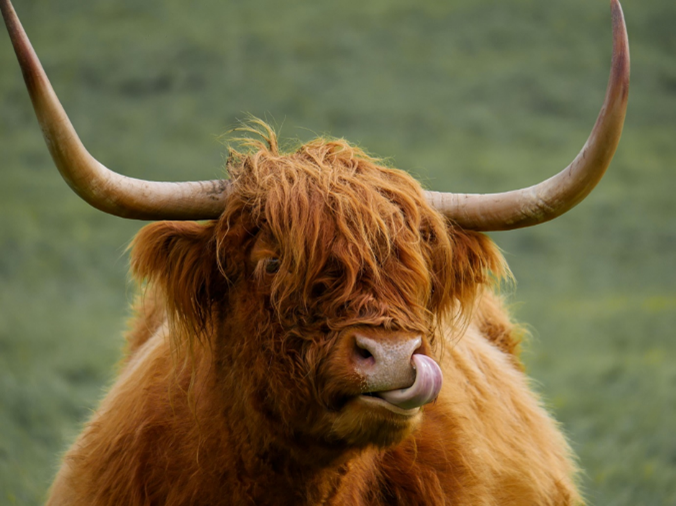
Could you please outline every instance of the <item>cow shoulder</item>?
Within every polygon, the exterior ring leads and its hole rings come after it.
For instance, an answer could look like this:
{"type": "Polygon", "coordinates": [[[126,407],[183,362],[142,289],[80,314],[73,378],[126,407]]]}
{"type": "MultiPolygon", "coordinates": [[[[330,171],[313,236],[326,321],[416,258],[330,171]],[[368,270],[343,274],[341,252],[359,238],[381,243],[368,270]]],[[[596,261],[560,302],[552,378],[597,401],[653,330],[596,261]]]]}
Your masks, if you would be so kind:
{"type": "Polygon", "coordinates": [[[166,308],[165,304],[161,300],[162,295],[156,287],[141,292],[136,298],[133,308],[133,316],[129,322],[129,330],[125,333],[126,343],[126,360],[133,356],[137,351],[141,347],[153,336],[167,319],[166,308]]]}
{"type": "Polygon", "coordinates": [[[473,321],[480,333],[497,348],[514,357],[516,363],[521,366],[519,359],[522,340],[527,331],[520,325],[513,322],[505,306],[505,299],[490,289],[486,289],[479,299],[475,311],[473,321]]]}

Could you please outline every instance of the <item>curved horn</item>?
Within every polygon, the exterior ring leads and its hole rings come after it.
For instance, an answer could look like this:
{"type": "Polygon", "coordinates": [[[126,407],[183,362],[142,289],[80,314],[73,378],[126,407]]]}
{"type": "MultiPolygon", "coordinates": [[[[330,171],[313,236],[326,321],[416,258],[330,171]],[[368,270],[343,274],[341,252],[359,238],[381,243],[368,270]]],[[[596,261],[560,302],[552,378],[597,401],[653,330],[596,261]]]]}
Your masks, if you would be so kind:
{"type": "Polygon", "coordinates": [[[628,39],[622,9],[618,0],[611,0],[613,23],[613,49],[612,68],[604,104],[593,129],[584,147],[570,165],[558,174],[534,186],[509,192],[492,194],[457,194],[426,191],[426,197],[432,206],[464,228],[480,231],[496,231],[509,230],[536,225],[553,219],[566,212],[583,200],[601,179],[610,163],[621,137],[628,99],[630,66],[628,39]]]}
{"type": "Polygon", "coordinates": [[[123,176],[108,169],[91,156],[80,140],[58,99],[9,0],[0,0],[0,8],[19,62],[39,122],[50,153],[62,176],[71,188],[82,198],[94,207],[111,214],[127,218],[149,220],[191,220],[217,218],[222,213],[229,190],[229,183],[224,180],[172,183],[168,182],[151,182],[123,176]]]}

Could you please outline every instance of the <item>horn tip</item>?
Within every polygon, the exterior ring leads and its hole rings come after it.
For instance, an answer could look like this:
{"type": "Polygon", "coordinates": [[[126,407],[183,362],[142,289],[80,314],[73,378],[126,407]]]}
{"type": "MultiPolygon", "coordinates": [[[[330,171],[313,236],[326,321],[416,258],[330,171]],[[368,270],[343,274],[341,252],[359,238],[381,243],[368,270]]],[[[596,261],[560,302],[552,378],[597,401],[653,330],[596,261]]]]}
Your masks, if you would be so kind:
{"type": "Polygon", "coordinates": [[[42,79],[41,70],[41,65],[36,55],[14,8],[10,0],[0,0],[0,7],[10,39],[14,48],[29,94],[33,99],[37,94],[38,82],[42,79]]]}
{"type": "Polygon", "coordinates": [[[626,25],[622,7],[619,0],[611,0],[612,20],[614,45],[613,43],[612,75],[613,81],[621,84],[626,96],[628,93],[630,70],[630,57],[628,39],[626,25]]]}

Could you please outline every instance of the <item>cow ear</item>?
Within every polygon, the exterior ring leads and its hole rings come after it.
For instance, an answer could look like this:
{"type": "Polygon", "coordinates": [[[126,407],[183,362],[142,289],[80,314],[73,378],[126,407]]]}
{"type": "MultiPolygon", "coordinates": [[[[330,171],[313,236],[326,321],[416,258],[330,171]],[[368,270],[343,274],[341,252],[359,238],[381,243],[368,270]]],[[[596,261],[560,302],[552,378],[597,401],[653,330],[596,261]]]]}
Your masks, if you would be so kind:
{"type": "Polygon", "coordinates": [[[217,260],[215,228],[214,222],[203,224],[192,222],[159,222],[144,227],[131,244],[131,271],[139,283],[145,282],[152,288],[159,289],[166,300],[168,313],[171,322],[187,330],[192,334],[199,336],[209,327],[215,302],[225,296],[226,281],[219,269],[217,260]]]}
{"type": "Polygon", "coordinates": [[[454,296],[462,305],[465,313],[469,314],[474,303],[476,296],[482,287],[496,283],[505,278],[509,278],[511,275],[503,256],[497,247],[489,237],[483,234],[454,227],[450,234],[453,254],[453,271],[450,279],[452,279],[454,296]]]}

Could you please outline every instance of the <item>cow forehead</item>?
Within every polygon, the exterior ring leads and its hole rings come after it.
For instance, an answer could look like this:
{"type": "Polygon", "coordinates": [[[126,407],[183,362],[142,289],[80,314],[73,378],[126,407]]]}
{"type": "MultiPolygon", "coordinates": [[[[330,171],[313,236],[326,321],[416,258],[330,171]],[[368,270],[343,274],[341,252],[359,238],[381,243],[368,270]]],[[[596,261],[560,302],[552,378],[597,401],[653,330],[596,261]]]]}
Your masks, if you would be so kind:
{"type": "Polygon", "coordinates": [[[250,256],[254,262],[267,258],[280,257],[300,266],[310,268],[315,264],[336,268],[350,264],[357,264],[360,270],[379,267],[404,259],[411,260],[413,256],[429,255],[430,243],[429,221],[418,211],[410,213],[400,208],[397,202],[391,202],[380,196],[383,202],[367,203],[355,198],[337,208],[331,198],[307,204],[305,209],[299,210],[294,203],[285,208],[286,203],[274,203],[265,211],[269,217],[259,223],[250,256]],[[290,215],[294,215],[294,219],[284,219],[290,215]]]}

